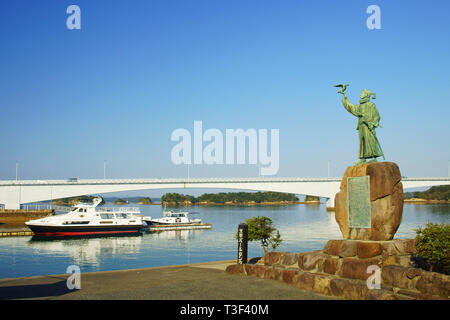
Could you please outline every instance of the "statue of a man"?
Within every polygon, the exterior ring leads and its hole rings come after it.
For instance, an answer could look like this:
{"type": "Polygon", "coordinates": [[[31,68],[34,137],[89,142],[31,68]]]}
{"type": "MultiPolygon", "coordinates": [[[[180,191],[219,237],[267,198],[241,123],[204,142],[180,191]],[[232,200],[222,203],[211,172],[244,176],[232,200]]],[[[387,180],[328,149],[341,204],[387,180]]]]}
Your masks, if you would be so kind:
{"type": "Polygon", "coordinates": [[[344,95],[342,102],[346,110],[358,118],[357,130],[359,131],[359,153],[358,158],[360,159],[356,164],[366,163],[366,159],[373,159],[369,162],[377,162],[376,158],[381,156],[384,157],[381,147],[376,136],[375,130],[379,125],[380,117],[375,104],[370,99],[372,95],[374,99],[376,95],[366,88],[361,92],[359,105],[354,105],[349,102],[345,93],[346,84],[339,92],[344,95]]]}

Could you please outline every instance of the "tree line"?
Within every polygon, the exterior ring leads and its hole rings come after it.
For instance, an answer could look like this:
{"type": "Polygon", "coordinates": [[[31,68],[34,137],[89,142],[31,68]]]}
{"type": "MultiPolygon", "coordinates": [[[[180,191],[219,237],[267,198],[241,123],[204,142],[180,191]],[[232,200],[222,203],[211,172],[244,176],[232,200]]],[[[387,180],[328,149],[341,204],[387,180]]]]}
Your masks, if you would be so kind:
{"type": "Polygon", "coordinates": [[[161,197],[161,201],[164,203],[185,203],[187,202],[193,204],[202,203],[202,202],[223,204],[228,203],[235,203],[235,204],[252,202],[256,203],[269,202],[297,202],[299,201],[298,197],[293,194],[274,192],[230,192],[228,193],[222,192],[220,193],[205,193],[198,197],[176,193],[167,193],[161,197]]]}

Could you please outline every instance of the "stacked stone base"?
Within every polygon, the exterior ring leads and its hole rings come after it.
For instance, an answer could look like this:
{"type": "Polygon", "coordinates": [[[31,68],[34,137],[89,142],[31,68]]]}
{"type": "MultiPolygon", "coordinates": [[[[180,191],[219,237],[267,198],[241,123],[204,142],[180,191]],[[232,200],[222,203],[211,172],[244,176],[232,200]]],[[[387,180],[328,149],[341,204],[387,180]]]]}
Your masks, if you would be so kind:
{"type": "Polygon", "coordinates": [[[411,256],[415,251],[413,238],[404,240],[378,241],[346,240],[329,240],[323,250],[302,253],[270,252],[264,258],[264,263],[239,265],[237,264],[228,266],[226,272],[230,274],[240,274],[281,281],[298,288],[344,299],[377,300],[450,299],[450,276],[426,271],[412,267],[411,256]],[[368,289],[367,280],[372,274],[367,272],[367,268],[372,265],[380,266],[381,276],[381,289],[368,289]]]}

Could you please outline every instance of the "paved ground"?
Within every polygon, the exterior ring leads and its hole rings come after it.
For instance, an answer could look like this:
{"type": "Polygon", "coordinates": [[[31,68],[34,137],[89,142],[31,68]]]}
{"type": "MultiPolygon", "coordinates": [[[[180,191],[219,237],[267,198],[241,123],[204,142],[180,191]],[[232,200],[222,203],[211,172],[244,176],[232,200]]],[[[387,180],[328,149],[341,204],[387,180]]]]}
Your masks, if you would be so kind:
{"type": "Polygon", "coordinates": [[[298,289],[278,281],[262,279],[251,276],[229,275],[224,272],[225,267],[234,262],[228,261],[208,263],[141,269],[85,273],[81,274],[81,290],[68,290],[66,283],[69,274],[61,275],[6,279],[0,279],[0,299],[58,299],[101,300],[106,299],[159,300],[249,300],[310,300],[333,299],[330,297],[298,289]]]}

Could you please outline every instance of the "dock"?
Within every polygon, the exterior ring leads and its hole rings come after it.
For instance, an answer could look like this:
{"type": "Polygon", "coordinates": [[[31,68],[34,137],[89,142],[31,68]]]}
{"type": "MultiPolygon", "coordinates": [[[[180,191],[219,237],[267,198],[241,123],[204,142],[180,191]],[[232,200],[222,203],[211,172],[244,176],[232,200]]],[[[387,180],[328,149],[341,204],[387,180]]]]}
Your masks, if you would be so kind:
{"type": "Polygon", "coordinates": [[[33,231],[13,231],[9,232],[0,232],[0,238],[5,237],[19,237],[30,236],[34,235],[33,231]]]}
{"type": "Polygon", "coordinates": [[[6,237],[23,236],[32,236],[35,234],[31,231],[13,231],[9,232],[0,232],[0,237],[6,237]]]}
{"type": "Polygon", "coordinates": [[[164,225],[151,225],[148,227],[148,231],[160,231],[177,230],[181,230],[202,229],[211,229],[213,225],[206,223],[200,223],[190,224],[184,223],[184,224],[164,225]]]}

